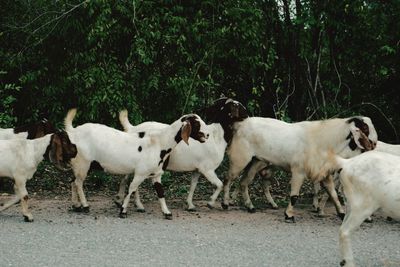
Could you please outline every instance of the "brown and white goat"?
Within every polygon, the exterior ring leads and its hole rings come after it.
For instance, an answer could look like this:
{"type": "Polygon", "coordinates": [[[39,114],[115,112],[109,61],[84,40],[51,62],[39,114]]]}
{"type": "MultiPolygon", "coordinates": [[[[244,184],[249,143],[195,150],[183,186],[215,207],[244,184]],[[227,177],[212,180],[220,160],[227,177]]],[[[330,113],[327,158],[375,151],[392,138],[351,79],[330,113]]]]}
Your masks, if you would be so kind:
{"type": "Polygon", "coordinates": [[[127,209],[131,194],[136,192],[140,184],[147,178],[151,178],[155,189],[157,193],[163,214],[168,219],[173,218],[165,202],[164,191],[161,182],[161,176],[164,170],[163,167],[165,165],[170,153],[181,140],[188,144],[189,137],[200,142],[206,142],[206,134],[203,132],[205,124],[200,117],[194,114],[185,115],[167,127],[161,130],[148,133],[141,132],[136,134],[131,134],[111,128],[101,124],[87,123],[74,128],[72,122],[76,113],[76,109],[72,109],[68,113],[65,119],[65,128],[73,142],[77,145],[78,151],[76,158],[72,160],[72,168],[76,179],[72,183],[72,193],[73,209],[77,211],[89,211],[89,207],[83,189],[83,183],[93,161],[99,165],[108,173],[125,175],[134,173],[134,177],[129,187],[129,191],[123,202],[119,217],[125,218],[127,215],[127,209]]]}
{"type": "MultiPolygon", "coordinates": [[[[291,184],[290,202],[285,212],[285,218],[287,222],[294,222],[294,213],[293,208],[298,198],[300,188],[305,178],[309,177],[314,181],[322,181],[335,203],[338,215],[344,217],[344,212],[338,199],[331,175],[324,179],[317,175],[323,163],[316,152],[326,151],[332,148],[335,153],[344,157],[350,157],[375,147],[377,140],[377,135],[371,120],[367,117],[357,117],[341,119],[332,119],[320,121],[307,121],[295,123],[288,123],[274,119],[253,117],[234,124],[234,133],[231,145],[228,149],[228,154],[230,161],[230,167],[224,183],[224,200],[223,207],[227,209],[230,201],[229,189],[232,182],[249,163],[253,157],[257,159],[291,171],[292,175],[291,184]]],[[[247,191],[248,181],[243,181],[242,187],[248,208],[253,208],[247,191]]]]}
{"type": "MultiPolygon", "coordinates": [[[[225,154],[225,150],[232,137],[232,129],[227,128],[233,124],[228,121],[240,121],[248,117],[246,109],[237,101],[227,98],[222,98],[215,101],[213,105],[203,110],[205,114],[205,118],[211,120],[211,124],[205,126],[205,131],[210,134],[206,144],[201,144],[189,138],[190,145],[189,147],[180,142],[169,156],[169,162],[166,166],[167,170],[179,172],[197,171],[191,175],[191,184],[187,200],[188,208],[189,211],[194,211],[196,207],[193,203],[193,196],[200,174],[203,174],[205,178],[217,187],[207,204],[209,208],[213,208],[223,185],[216,175],[215,171],[221,163],[225,154]]],[[[140,132],[143,134],[168,127],[169,125],[156,122],[147,122],[134,126],[129,123],[126,111],[120,113],[120,121],[125,131],[132,134],[136,134],[140,132]]],[[[127,176],[121,181],[117,197],[116,204],[122,205],[121,201],[125,195],[127,180],[127,176]]],[[[135,198],[138,211],[145,211],[137,191],[135,198]]]]}
{"type": "Polygon", "coordinates": [[[4,210],[21,200],[22,212],[26,221],[29,222],[33,221],[33,217],[28,208],[28,193],[26,189],[26,184],[27,180],[31,179],[41,161],[45,158],[49,159],[53,163],[60,169],[64,169],[69,166],[71,159],[77,155],[76,146],[72,144],[66,132],[56,132],[37,139],[29,140],[19,138],[8,140],[0,140],[0,176],[8,177],[14,180],[14,187],[16,195],[14,198],[0,207],[0,211],[4,210]]]}

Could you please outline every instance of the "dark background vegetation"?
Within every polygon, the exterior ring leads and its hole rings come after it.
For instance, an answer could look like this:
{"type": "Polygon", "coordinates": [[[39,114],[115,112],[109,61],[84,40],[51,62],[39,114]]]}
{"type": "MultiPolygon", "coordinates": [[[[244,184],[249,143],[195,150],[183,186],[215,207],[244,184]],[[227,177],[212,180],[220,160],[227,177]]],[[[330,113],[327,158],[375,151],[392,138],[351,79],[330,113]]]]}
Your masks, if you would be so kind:
{"type": "Polygon", "coordinates": [[[400,129],[399,94],[400,75],[400,1],[340,0],[323,1],[315,0],[260,0],[146,1],[102,0],[96,1],[56,0],[2,0],[0,11],[0,127],[11,127],[46,117],[60,126],[68,108],[75,106],[80,110],[76,124],[92,120],[119,128],[117,117],[119,110],[127,107],[132,124],[147,120],[172,122],[182,114],[194,111],[207,105],[223,94],[241,101],[254,116],[266,116],[291,121],[309,120],[363,114],[372,118],[381,140],[398,143],[399,137],[395,129],[400,129]]]}

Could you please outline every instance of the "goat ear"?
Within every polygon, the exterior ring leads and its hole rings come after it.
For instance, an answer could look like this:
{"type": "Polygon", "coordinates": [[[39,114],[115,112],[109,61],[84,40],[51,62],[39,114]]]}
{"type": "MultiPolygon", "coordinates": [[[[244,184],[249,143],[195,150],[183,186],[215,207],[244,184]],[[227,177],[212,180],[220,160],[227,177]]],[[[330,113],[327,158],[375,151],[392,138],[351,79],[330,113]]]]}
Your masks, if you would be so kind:
{"type": "Polygon", "coordinates": [[[62,142],[59,135],[54,133],[51,139],[51,145],[50,143],[51,148],[49,154],[50,163],[51,162],[57,164],[59,164],[62,160],[62,142]]]}
{"type": "Polygon", "coordinates": [[[182,128],[181,129],[181,137],[184,142],[188,145],[189,145],[188,141],[191,134],[192,129],[191,125],[189,121],[185,121],[183,124],[182,128]]]}
{"type": "Polygon", "coordinates": [[[358,147],[363,150],[368,151],[373,149],[373,148],[368,138],[359,128],[355,126],[351,126],[350,130],[353,136],[355,142],[358,147]]]}

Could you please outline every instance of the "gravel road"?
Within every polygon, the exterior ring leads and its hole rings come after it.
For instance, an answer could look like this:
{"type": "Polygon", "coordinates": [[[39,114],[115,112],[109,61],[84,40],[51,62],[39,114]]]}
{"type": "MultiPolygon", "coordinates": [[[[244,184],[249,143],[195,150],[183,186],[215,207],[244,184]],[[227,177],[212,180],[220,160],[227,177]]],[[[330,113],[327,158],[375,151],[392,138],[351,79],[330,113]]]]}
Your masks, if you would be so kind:
{"type": "MultiPolygon", "coordinates": [[[[127,220],[118,218],[118,210],[113,204],[110,197],[98,196],[90,197],[91,210],[90,214],[78,214],[67,211],[70,203],[67,199],[52,199],[35,196],[31,201],[31,208],[35,219],[34,223],[25,223],[20,212],[20,206],[16,206],[0,213],[0,266],[195,266],[339,266],[338,237],[339,219],[332,215],[325,218],[318,218],[306,208],[298,209],[297,224],[288,224],[283,222],[283,209],[277,210],[264,209],[252,214],[234,207],[227,211],[220,209],[209,210],[204,202],[197,202],[200,206],[198,212],[192,213],[184,211],[181,201],[167,201],[174,216],[172,221],[163,219],[158,202],[145,203],[147,213],[135,213],[131,205],[127,220]]],[[[354,234],[353,241],[354,252],[358,266],[400,266],[400,222],[387,222],[380,214],[374,216],[374,223],[364,225],[354,234]]],[[[328,210],[331,215],[334,210],[328,210]]]]}

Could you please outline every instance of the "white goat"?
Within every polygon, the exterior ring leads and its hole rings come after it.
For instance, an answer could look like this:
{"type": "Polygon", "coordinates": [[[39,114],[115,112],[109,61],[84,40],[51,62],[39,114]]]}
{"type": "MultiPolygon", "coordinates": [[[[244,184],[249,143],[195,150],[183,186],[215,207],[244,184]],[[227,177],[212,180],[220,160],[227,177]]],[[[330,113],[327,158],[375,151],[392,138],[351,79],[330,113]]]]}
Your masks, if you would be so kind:
{"type": "MultiPolygon", "coordinates": [[[[317,175],[323,163],[316,152],[325,151],[331,149],[336,153],[345,157],[349,157],[374,148],[377,141],[377,134],[371,120],[367,117],[358,117],[342,119],[332,119],[321,121],[307,121],[295,123],[288,123],[274,119],[253,117],[234,124],[234,133],[231,145],[227,150],[230,161],[230,166],[227,177],[224,181],[224,198],[223,207],[227,209],[230,201],[229,191],[233,178],[237,177],[254,156],[258,160],[264,161],[292,172],[290,202],[285,212],[285,218],[287,222],[294,222],[294,215],[293,208],[298,198],[300,188],[305,178],[309,177],[314,181],[322,181],[334,201],[338,215],[344,217],[344,212],[337,197],[332,177],[328,176],[325,180],[317,175]]],[[[242,187],[246,205],[250,209],[254,209],[247,192],[249,181],[243,181],[242,187]]]]}
{"type": "Polygon", "coordinates": [[[31,179],[36,170],[39,163],[45,158],[47,158],[58,167],[64,169],[68,165],[70,161],[77,153],[75,145],[70,142],[68,135],[64,132],[59,132],[52,134],[48,134],[43,137],[32,140],[27,140],[19,138],[8,140],[0,140],[0,176],[8,177],[14,180],[15,197],[0,207],[0,211],[4,210],[15,204],[20,200],[25,221],[29,222],[33,222],[33,217],[28,208],[28,193],[26,189],[26,184],[27,180],[31,179]]]}
{"type": "MultiPolygon", "coordinates": [[[[217,197],[222,189],[223,184],[217,176],[215,171],[222,161],[224,156],[226,147],[230,140],[225,140],[225,136],[224,123],[220,121],[205,126],[205,131],[210,134],[207,142],[203,144],[190,139],[190,148],[181,143],[176,146],[169,156],[169,161],[166,167],[167,170],[179,172],[198,171],[192,175],[190,190],[187,198],[188,210],[193,212],[196,208],[193,202],[193,196],[200,174],[203,174],[205,178],[217,187],[207,205],[209,208],[213,208],[217,197]]],[[[238,102],[227,98],[215,101],[220,104],[219,112],[225,115],[223,117],[239,121],[247,117],[247,113],[242,105],[238,102]]],[[[126,132],[136,134],[140,132],[144,133],[151,132],[155,130],[165,129],[169,125],[156,122],[145,122],[136,126],[131,125],[128,120],[127,111],[120,112],[120,121],[123,127],[126,132]]],[[[128,177],[126,175],[120,185],[119,191],[117,195],[117,204],[120,204],[125,194],[128,177]]],[[[145,211],[137,191],[136,192],[136,205],[139,211],[145,211]]]]}
{"type": "Polygon", "coordinates": [[[127,209],[131,193],[135,192],[140,184],[147,178],[152,178],[154,187],[157,193],[160,203],[162,211],[167,219],[171,219],[172,215],[165,202],[164,193],[161,183],[162,168],[169,154],[182,139],[188,144],[189,137],[204,143],[206,139],[203,131],[205,124],[198,116],[194,114],[186,115],[181,118],[162,130],[149,133],[139,133],[135,135],[114,129],[101,124],[87,123],[75,128],[71,125],[77,109],[72,109],[68,113],[65,119],[65,127],[72,141],[77,145],[78,151],[76,158],[71,161],[74,174],[76,179],[72,184],[72,192],[73,210],[89,212],[89,207],[82,186],[92,162],[96,162],[106,171],[115,174],[128,174],[135,173],[133,180],[130,185],[128,194],[125,198],[120,211],[120,217],[125,218],[127,215],[127,209]]]}
{"type": "MultiPolygon", "coordinates": [[[[318,197],[316,197],[315,196],[318,196],[319,190],[320,190],[319,183],[315,183],[314,186],[314,201],[312,202],[317,204],[313,204],[320,216],[322,216],[325,214],[324,211],[326,203],[329,197],[326,193],[322,196],[320,201],[318,201],[318,197]]],[[[395,155],[400,156],[400,145],[390,144],[380,141],[378,141],[376,145],[376,146],[375,150],[378,151],[386,153],[395,155]]],[[[371,217],[366,220],[368,222],[372,222],[372,221],[371,217]]],[[[339,182],[337,179],[335,182],[339,182]]],[[[338,186],[337,184],[336,187],[338,186]]]]}
{"type": "Polygon", "coordinates": [[[400,157],[390,154],[377,151],[370,151],[349,159],[344,159],[334,155],[330,155],[327,165],[322,169],[339,172],[339,177],[346,199],[346,207],[347,212],[339,231],[339,241],[341,257],[342,261],[339,265],[348,267],[355,266],[350,241],[350,235],[364,220],[373,214],[376,210],[381,209],[384,214],[393,218],[400,219],[400,157]]]}

